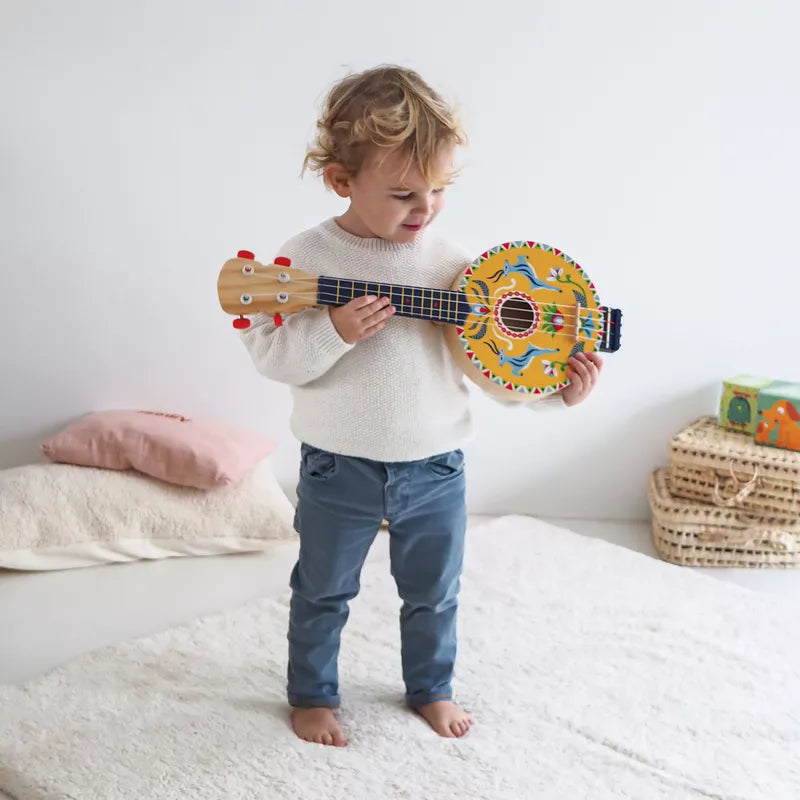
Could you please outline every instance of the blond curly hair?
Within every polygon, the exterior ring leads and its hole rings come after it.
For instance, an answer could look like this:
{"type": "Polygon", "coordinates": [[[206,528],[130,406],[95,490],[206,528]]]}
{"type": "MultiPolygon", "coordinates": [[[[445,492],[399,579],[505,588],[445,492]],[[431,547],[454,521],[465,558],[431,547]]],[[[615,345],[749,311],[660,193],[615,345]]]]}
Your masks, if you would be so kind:
{"type": "Polygon", "coordinates": [[[321,115],[317,122],[317,138],[304,157],[303,168],[323,174],[329,164],[339,164],[355,176],[374,147],[384,150],[386,155],[399,150],[408,157],[406,171],[414,164],[429,185],[444,185],[452,176],[438,174],[437,157],[445,146],[466,144],[466,138],[454,109],[413,70],[389,65],[350,75],[337,83],[329,92],[321,115]]]}

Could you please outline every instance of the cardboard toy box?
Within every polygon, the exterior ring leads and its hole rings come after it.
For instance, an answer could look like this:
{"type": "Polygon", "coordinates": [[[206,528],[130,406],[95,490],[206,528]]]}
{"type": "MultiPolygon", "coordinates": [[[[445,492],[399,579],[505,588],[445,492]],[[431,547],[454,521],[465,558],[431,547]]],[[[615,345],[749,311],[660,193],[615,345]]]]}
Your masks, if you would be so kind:
{"type": "Polygon", "coordinates": [[[757,406],[758,417],[754,436],[756,443],[800,452],[800,383],[773,381],[767,386],[759,390],[757,406]]]}
{"type": "Polygon", "coordinates": [[[754,436],[757,417],[759,391],[770,384],[773,380],[763,377],[742,374],[723,381],[723,389],[719,411],[719,424],[725,428],[754,436]]]}

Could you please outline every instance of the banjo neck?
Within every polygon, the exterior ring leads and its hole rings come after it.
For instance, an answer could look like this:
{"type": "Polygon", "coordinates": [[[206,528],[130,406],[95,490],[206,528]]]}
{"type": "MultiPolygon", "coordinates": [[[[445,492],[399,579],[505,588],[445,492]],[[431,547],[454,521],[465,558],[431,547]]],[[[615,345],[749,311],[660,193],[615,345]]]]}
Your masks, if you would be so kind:
{"type": "MultiPolygon", "coordinates": [[[[322,276],[317,279],[317,301],[319,305],[340,306],[359,296],[370,295],[378,297],[388,297],[395,310],[395,315],[459,326],[464,326],[473,309],[468,298],[463,291],[439,289],[398,284],[390,284],[322,276]]],[[[619,349],[620,310],[602,306],[597,309],[599,317],[600,337],[598,349],[604,352],[613,352],[619,349]]]]}

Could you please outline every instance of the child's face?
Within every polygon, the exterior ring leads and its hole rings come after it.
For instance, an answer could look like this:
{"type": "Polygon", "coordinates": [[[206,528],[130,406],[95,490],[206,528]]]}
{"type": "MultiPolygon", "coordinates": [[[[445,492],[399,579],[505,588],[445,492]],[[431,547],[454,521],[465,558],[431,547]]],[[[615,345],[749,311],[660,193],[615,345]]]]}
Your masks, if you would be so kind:
{"type": "MultiPolygon", "coordinates": [[[[340,196],[350,197],[350,209],[338,220],[346,230],[359,236],[380,238],[399,243],[410,243],[434,220],[444,206],[445,186],[429,186],[415,165],[405,171],[408,157],[396,151],[381,160],[378,154],[370,155],[356,176],[339,175],[339,180],[329,173],[332,186],[340,196]]],[[[454,171],[454,148],[443,148],[437,163],[439,174],[448,175],[454,171]]]]}

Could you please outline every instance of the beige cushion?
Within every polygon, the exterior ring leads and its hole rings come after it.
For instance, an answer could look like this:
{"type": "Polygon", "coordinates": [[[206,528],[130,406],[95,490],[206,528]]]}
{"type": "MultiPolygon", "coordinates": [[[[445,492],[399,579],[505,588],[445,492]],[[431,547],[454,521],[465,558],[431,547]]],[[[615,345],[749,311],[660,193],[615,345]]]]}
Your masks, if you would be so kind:
{"type": "Polygon", "coordinates": [[[294,538],[293,507],[278,484],[267,458],[258,463],[239,483],[206,490],[171,485],[134,471],[120,471],[45,462],[0,471],[0,567],[25,570],[52,570],[134,560],[193,555],[211,555],[264,549],[269,540],[294,538]]]}

